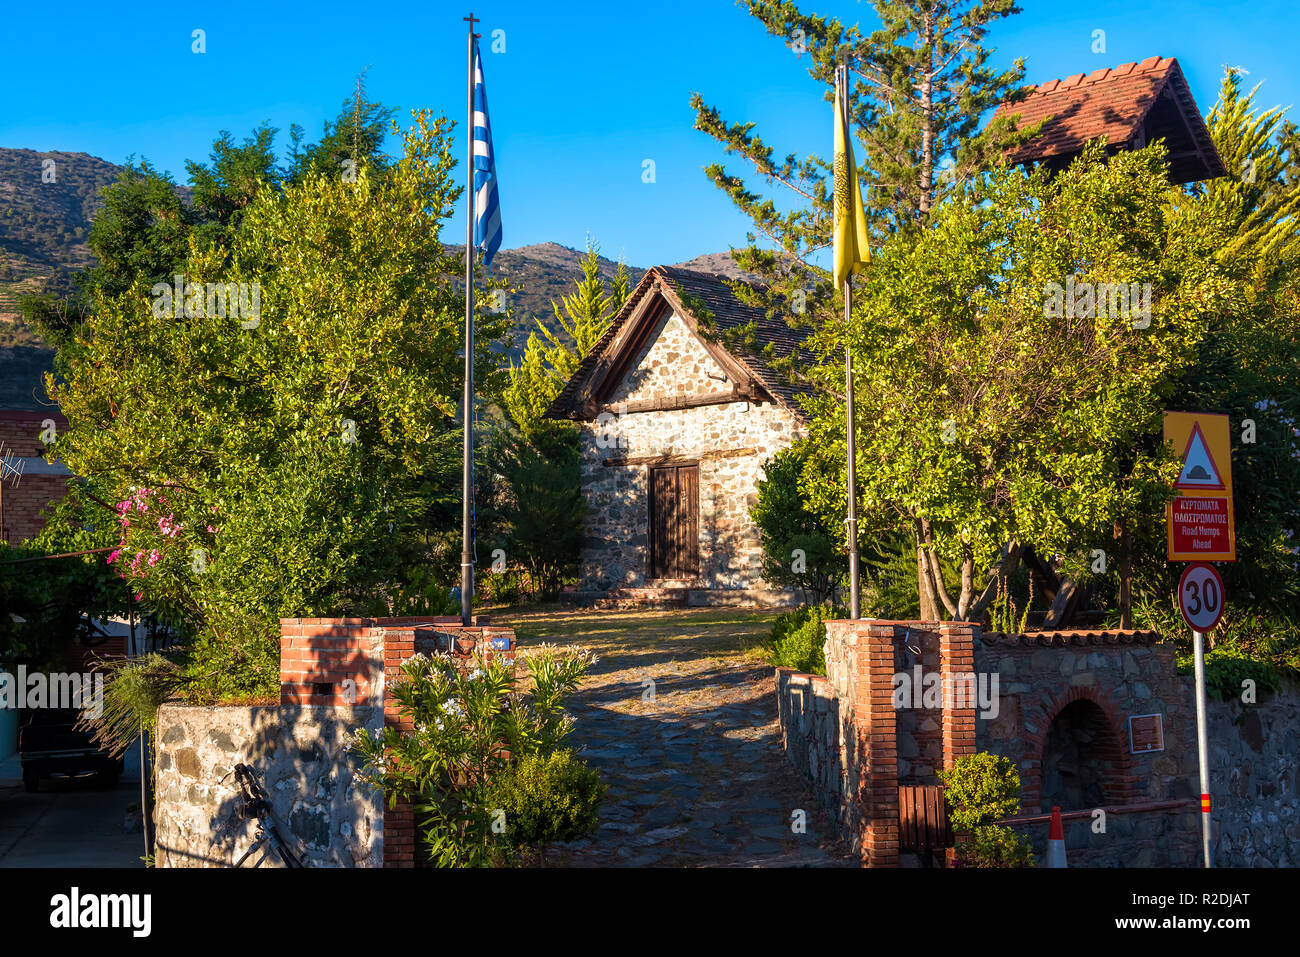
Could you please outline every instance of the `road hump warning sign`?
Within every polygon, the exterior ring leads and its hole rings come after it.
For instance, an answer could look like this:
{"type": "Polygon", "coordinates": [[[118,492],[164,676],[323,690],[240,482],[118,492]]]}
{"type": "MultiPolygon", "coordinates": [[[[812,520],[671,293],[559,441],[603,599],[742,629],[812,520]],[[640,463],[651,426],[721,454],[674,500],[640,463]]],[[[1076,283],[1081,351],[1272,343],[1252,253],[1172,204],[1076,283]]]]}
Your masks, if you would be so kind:
{"type": "Polygon", "coordinates": [[[1167,507],[1167,554],[1170,561],[1236,561],[1235,519],[1233,510],[1230,447],[1230,424],[1227,416],[1203,413],[1166,412],[1164,418],[1164,439],[1172,448],[1182,453],[1182,464],[1175,485],[1176,495],[1167,507]]]}
{"type": "Polygon", "coordinates": [[[1207,489],[1224,490],[1225,486],[1222,477],[1208,448],[1200,424],[1195,422],[1183,456],[1183,466],[1175,486],[1179,490],[1194,489],[1207,489]]]}

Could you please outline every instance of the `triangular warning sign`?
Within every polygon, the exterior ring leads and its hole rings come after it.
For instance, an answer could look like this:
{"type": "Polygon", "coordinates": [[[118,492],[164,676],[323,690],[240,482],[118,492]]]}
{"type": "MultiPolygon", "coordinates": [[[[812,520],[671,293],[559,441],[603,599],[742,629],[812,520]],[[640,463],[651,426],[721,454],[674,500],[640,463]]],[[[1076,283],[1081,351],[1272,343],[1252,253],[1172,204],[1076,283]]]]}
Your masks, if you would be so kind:
{"type": "Polygon", "coordinates": [[[1206,444],[1199,422],[1193,427],[1183,459],[1183,466],[1175,486],[1179,489],[1226,489],[1223,480],[1206,444]]]}

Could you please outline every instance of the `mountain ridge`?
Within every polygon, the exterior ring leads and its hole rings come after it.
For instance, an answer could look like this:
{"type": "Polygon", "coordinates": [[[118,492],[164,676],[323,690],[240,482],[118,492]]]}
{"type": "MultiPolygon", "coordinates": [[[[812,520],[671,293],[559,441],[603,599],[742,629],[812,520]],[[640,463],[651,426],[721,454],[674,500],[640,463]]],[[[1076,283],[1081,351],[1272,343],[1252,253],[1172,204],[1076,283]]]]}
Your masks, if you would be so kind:
{"type": "MultiPolygon", "coordinates": [[[[103,204],[102,189],[116,181],[124,166],[81,152],[0,147],[0,409],[37,409],[46,401],[42,374],[52,368],[53,351],[20,319],[16,303],[23,294],[69,288],[74,275],[95,261],[87,243],[91,223],[103,204]]],[[[510,301],[516,315],[507,355],[517,361],[538,319],[553,331],[556,327],[552,305],[575,290],[585,252],[549,241],[498,251],[486,276],[504,279],[518,289],[510,301]]],[[[745,279],[727,253],[707,253],[673,266],[745,279]]],[[[616,261],[600,255],[600,276],[611,283],[619,266],[616,261]]],[[[639,282],[647,268],[628,264],[627,269],[632,286],[639,282]]],[[[188,202],[190,187],[178,184],[176,189],[188,202]]],[[[463,245],[447,244],[448,253],[461,253],[463,245]]]]}

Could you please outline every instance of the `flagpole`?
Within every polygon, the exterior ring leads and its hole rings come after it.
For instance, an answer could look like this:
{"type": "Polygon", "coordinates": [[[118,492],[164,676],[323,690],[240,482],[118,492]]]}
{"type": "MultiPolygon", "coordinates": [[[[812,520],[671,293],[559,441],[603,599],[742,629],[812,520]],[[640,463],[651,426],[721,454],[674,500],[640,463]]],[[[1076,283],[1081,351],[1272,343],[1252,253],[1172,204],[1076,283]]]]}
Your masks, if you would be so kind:
{"type": "Polygon", "coordinates": [[[472,603],[474,586],[472,498],[473,494],[473,316],[474,294],[473,278],[474,176],[474,24],[476,20],[472,13],[465,19],[469,24],[468,40],[467,122],[465,126],[467,159],[465,271],[465,352],[464,356],[462,516],[461,611],[462,624],[467,627],[472,624],[472,603]]]}
{"type": "MultiPolygon", "coordinates": [[[[852,291],[850,279],[847,275],[843,284],[846,338],[845,353],[847,491],[847,531],[850,586],[850,619],[860,618],[860,581],[857,533],[854,391],[852,357],[848,335],[852,305],[852,291]]],[[[848,149],[851,126],[849,120],[847,62],[845,58],[837,69],[837,94],[840,98],[844,141],[848,149]]]]}

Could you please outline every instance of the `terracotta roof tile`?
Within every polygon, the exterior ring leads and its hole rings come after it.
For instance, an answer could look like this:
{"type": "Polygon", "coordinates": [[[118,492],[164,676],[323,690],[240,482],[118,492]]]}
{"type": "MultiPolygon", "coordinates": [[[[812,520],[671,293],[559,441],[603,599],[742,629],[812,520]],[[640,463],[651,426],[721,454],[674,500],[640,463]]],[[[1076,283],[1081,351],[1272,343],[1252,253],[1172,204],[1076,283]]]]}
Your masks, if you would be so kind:
{"type": "Polygon", "coordinates": [[[1154,644],[1164,639],[1158,632],[1141,630],[1095,629],[1087,630],[1076,629],[1072,630],[1046,631],[1023,633],[986,632],[979,635],[983,643],[1025,646],[1060,647],[1117,644],[1154,644]]]}
{"type": "MultiPolygon", "coordinates": [[[[1191,141],[1175,144],[1181,152],[1200,152],[1203,161],[1181,161],[1175,175],[1187,176],[1185,181],[1227,174],[1175,58],[1152,57],[1142,61],[1054,80],[1032,87],[1023,102],[999,106],[994,116],[1019,115],[1021,126],[1044,121],[1040,135],[1008,154],[1009,162],[1021,163],[1072,157],[1091,141],[1104,137],[1111,148],[1123,148],[1141,131],[1148,114],[1167,87],[1191,132],[1191,141]]],[[[1186,133],[1176,134],[1187,140],[1186,133]]]]}

